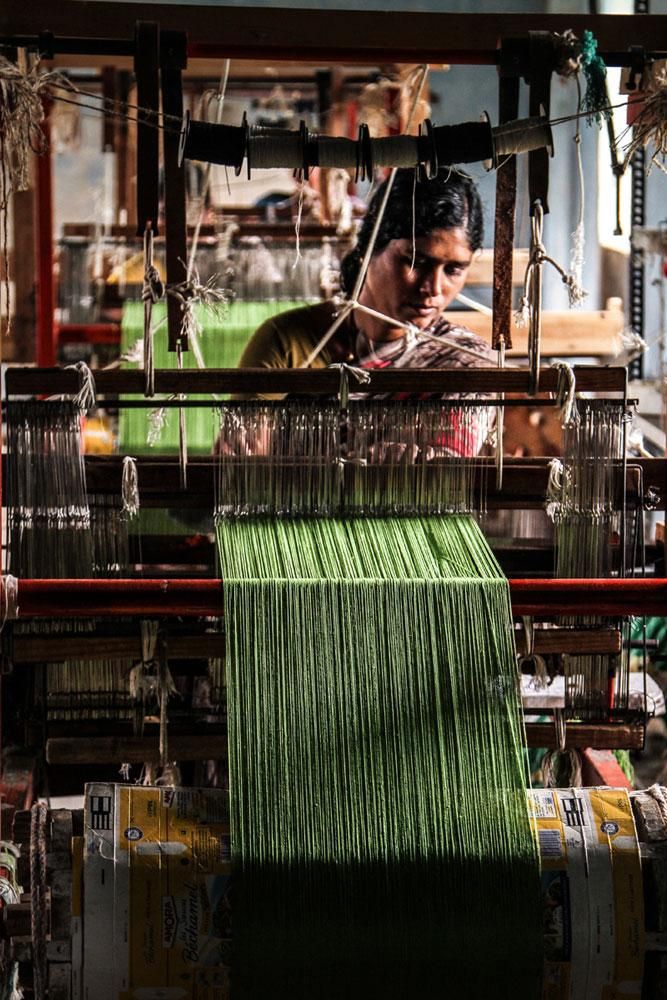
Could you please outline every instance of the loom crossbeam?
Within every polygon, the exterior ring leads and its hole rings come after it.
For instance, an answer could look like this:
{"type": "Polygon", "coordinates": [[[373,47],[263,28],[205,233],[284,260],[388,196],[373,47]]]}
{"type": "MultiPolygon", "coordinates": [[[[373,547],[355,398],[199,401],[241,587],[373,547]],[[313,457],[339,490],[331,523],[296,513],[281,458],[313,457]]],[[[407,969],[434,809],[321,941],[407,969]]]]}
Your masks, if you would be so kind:
{"type": "MultiPolygon", "coordinates": [[[[340,383],[340,372],[329,369],[244,369],[169,370],[155,369],[155,392],[167,394],[269,393],[282,394],[337,395],[340,383]]],[[[370,372],[370,381],[354,389],[366,393],[492,393],[497,392],[528,393],[530,374],[527,370],[491,367],[470,369],[384,369],[370,372]]],[[[7,395],[48,395],[76,393],[80,388],[78,372],[67,369],[13,367],[6,372],[7,395]]],[[[626,393],[627,370],[621,367],[574,366],[577,391],[626,393]]],[[[94,372],[95,387],[98,394],[111,395],[125,393],[143,394],[145,379],[141,370],[103,370],[94,372]]],[[[550,367],[540,370],[540,389],[544,392],[557,392],[558,372],[550,367]]]]}
{"type": "MultiPolygon", "coordinates": [[[[222,580],[162,579],[24,579],[18,581],[16,604],[20,618],[59,617],[112,617],[120,615],[156,615],[190,617],[222,617],[222,580]]],[[[667,606],[667,579],[515,579],[509,581],[514,616],[550,617],[583,614],[594,616],[616,617],[628,615],[663,615],[667,606]]]]}

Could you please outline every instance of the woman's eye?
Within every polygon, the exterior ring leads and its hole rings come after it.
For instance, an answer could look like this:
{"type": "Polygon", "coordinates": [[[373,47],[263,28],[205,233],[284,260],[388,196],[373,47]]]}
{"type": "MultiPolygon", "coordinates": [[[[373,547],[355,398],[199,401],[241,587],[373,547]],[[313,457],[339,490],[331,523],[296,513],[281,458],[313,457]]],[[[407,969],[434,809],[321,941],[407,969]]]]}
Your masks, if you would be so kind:
{"type": "Polygon", "coordinates": [[[459,264],[453,264],[445,266],[445,273],[449,276],[456,277],[462,275],[464,271],[464,267],[459,264]]]}

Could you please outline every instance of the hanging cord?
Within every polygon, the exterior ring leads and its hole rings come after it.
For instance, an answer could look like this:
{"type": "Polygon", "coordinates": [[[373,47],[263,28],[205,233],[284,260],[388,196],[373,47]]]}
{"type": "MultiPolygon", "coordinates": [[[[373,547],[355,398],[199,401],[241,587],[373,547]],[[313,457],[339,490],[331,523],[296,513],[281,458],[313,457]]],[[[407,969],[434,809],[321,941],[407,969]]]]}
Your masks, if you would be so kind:
{"type": "Polygon", "coordinates": [[[59,87],[72,88],[66,78],[59,72],[41,72],[38,59],[31,61],[26,68],[0,56],[0,254],[4,270],[2,282],[7,322],[6,333],[11,333],[12,293],[8,226],[9,204],[14,193],[28,190],[30,186],[30,167],[32,154],[42,155],[47,150],[47,140],[42,126],[45,118],[44,101],[51,95],[51,88],[59,87]]]}
{"type": "Polygon", "coordinates": [[[347,409],[349,398],[349,378],[350,374],[359,384],[368,384],[371,380],[371,375],[367,370],[344,363],[333,363],[328,366],[329,369],[339,370],[340,374],[339,393],[339,401],[341,409],[347,409]]]}
{"type": "MultiPolygon", "coordinates": [[[[200,198],[201,203],[193,235],[186,271],[186,280],[190,279],[194,273],[196,256],[201,228],[205,214],[206,198],[210,187],[212,164],[207,162],[204,171],[204,176],[200,198]]],[[[222,75],[217,93],[210,95],[209,106],[212,100],[217,99],[218,104],[215,121],[219,125],[222,121],[227,86],[231,63],[231,60],[227,59],[224,64],[222,75]]]]}
{"type": "MultiPolygon", "coordinates": [[[[187,436],[186,413],[184,408],[180,407],[178,411],[179,421],[179,464],[180,486],[182,490],[187,490],[187,475],[188,455],[187,436]]],[[[181,373],[183,370],[183,351],[180,341],[177,345],[176,354],[177,368],[181,373]]],[[[186,399],[185,394],[179,394],[177,398],[181,401],[186,399]]]]}
{"type": "Polygon", "coordinates": [[[158,634],[158,622],[153,620],[141,620],[140,625],[141,660],[133,665],[129,675],[129,691],[130,697],[135,704],[134,732],[136,736],[143,733],[144,720],[146,712],[146,703],[149,697],[155,693],[155,670],[157,663],[155,654],[158,634]]]}
{"type": "Polygon", "coordinates": [[[223,319],[230,299],[229,290],[221,288],[218,284],[219,275],[214,274],[202,284],[197,268],[193,266],[184,282],[166,285],[166,294],[176,299],[179,303],[182,315],[180,336],[186,341],[193,339],[193,351],[199,368],[206,368],[201,350],[199,339],[202,332],[202,326],[197,316],[196,305],[201,304],[207,306],[219,319],[223,319]]]}
{"type": "Polygon", "coordinates": [[[47,960],[46,945],[48,922],[46,872],[46,831],[48,812],[46,804],[38,801],[31,809],[30,840],[30,857],[31,926],[33,959],[33,987],[35,1000],[45,1000],[48,988],[47,975],[47,960]]]}
{"type": "Polygon", "coordinates": [[[545,508],[547,515],[552,522],[556,522],[559,518],[562,507],[562,497],[564,468],[563,463],[558,457],[550,460],[548,467],[549,471],[546,493],[546,499],[545,508]]]}
{"type": "Polygon", "coordinates": [[[578,414],[576,402],[576,380],[573,367],[569,363],[562,361],[557,361],[551,366],[558,371],[558,381],[555,395],[561,418],[562,426],[566,427],[578,420],[578,414]]]}
{"type": "Polygon", "coordinates": [[[149,220],[144,231],[144,274],[142,290],[142,299],[144,307],[143,365],[145,376],[145,383],[144,396],[149,397],[154,396],[154,374],[153,333],[151,326],[153,305],[163,298],[165,290],[164,285],[157,269],[154,265],[153,248],[153,231],[149,220]]]}
{"type": "MultiPolygon", "coordinates": [[[[338,329],[343,324],[354,308],[358,307],[358,297],[361,292],[380,229],[398,169],[394,167],[389,174],[386,187],[370,237],[351,296],[320,340],[299,367],[308,368],[324,349],[338,329]]],[[[416,88],[406,126],[408,132],[411,127],[428,74],[429,69],[428,65],[423,65],[416,70],[419,74],[416,88]]]]}
{"type": "Polygon", "coordinates": [[[532,675],[530,683],[535,690],[543,690],[551,683],[544,658],[540,655],[535,653],[534,645],[535,637],[534,622],[531,616],[522,616],[526,647],[526,653],[518,657],[518,668],[521,673],[524,667],[531,670],[532,675]]]}
{"type": "Polygon", "coordinates": [[[157,694],[160,713],[159,732],[159,751],[160,765],[163,769],[169,764],[168,753],[168,702],[172,694],[176,694],[177,690],[171,673],[169,669],[166,643],[163,636],[159,644],[158,661],[158,683],[157,694]]]}
{"type": "Polygon", "coordinates": [[[122,484],[121,488],[122,500],[122,513],[128,519],[134,519],[138,514],[140,505],[140,501],[138,481],[138,469],[136,459],[130,456],[123,457],[122,472],[122,484]]]}
{"type": "MultiPolygon", "coordinates": [[[[579,211],[577,225],[572,235],[572,244],[570,258],[570,272],[574,285],[579,288],[583,288],[583,273],[585,238],[585,180],[583,166],[581,143],[581,119],[577,118],[573,141],[575,145],[575,153],[577,168],[579,191],[579,211]]],[[[578,72],[575,77],[577,89],[577,112],[581,111],[582,101],[581,86],[578,72]]]]}
{"type": "MultiPolygon", "coordinates": [[[[646,94],[642,108],[638,113],[631,127],[631,139],[624,152],[623,169],[625,171],[638,150],[652,143],[655,148],[648,162],[647,174],[655,164],[663,173],[667,173],[667,72],[664,68],[660,70],[654,68],[646,87],[646,94]]],[[[623,134],[622,138],[630,131],[630,127],[623,134]]]]}
{"type": "Polygon", "coordinates": [[[16,620],[19,616],[18,599],[18,578],[10,574],[5,574],[0,579],[2,602],[3,606],[2,617],[2,621],[0,625],[0,634],[8,621],[16,620]]]}
{"type": "MultiPolygon", "coordinates": [[[[495,459],[496,481],[496,490],[502,490],[504,470],[504,415],[505,411],[504,406],[500,405],[496,408],[496,424],[495,459]]],[[[498,368],[501,370],[505,369],[506,361],[506,347],[504,335],[500,334],[498,338],[498,368]]],[[[498,401],[504,402],[504,393],[498,393],[498,401]]]]}
{"type": "Polygon", "coordinates": [[[66,366],[66,370],[75,370],[79,373],[80,381],[80,387],[78,392],[73,398],[73,403],[78,406],[83,414],[94,408],[96,404],[96,388],[93,374],[91,370],[85,362],[80,361],[75,364],[66,366]]]}
{"type": "Polygon", "coordinates": [[[542,762],[542,770],[544,786],[548,788],[576,788],[582,786],[582,759],[578,750],[562,748],[560,749],[547,751],[542,762]]]}
{"type": "Polygon", "coordinates": [[[548,263],[556,270],[567,288],[570,306],[578,305],[587,294],[578,283],[574,275],[570,274],[547,253],[543,241],[544,212],[541,203],[538,199],[534,204],[531,222],[531,245],[524,280],[523,292],[518,309],[514,316],[515,324],[520,327],[529,325],[528,348],[531,376],[531,394],[537,393],[539,386],[539,370],[541,346],[542,276],[544,263],[548,263]]]}

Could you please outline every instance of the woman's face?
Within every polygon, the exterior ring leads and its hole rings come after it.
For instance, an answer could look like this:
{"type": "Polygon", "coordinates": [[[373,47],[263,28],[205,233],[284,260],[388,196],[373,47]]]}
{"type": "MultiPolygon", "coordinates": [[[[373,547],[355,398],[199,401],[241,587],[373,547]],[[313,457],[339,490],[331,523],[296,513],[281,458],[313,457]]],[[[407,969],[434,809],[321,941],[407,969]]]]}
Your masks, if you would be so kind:
{"type": "MultiPolygon", "coordinates": [[[[412,324],[422,330],[429,328],[463,288],[473,256],[466,232],[461,226],[453,229],[437,229],[427,236],[418,237],[414,242],[410,239],[394,239],[381,251],[372,257],[359,301],[363,304],[399,321],[412,324]]],[[[404,335],[404,331],[357,311],[355,318],[357,325],[371,340],[392,340],[404,335]]]]}

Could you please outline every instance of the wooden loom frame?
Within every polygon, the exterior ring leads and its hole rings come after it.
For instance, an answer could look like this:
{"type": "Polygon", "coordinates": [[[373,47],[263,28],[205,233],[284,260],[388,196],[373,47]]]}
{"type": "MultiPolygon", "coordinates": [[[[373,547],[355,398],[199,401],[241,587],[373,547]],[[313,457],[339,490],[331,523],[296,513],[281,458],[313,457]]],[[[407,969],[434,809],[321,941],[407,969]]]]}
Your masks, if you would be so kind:
{"type": "MultiPolygon", "coordinates": [[[[594,32],[602,55],[610,65],[627,63],[628,26],[632,25],[632,40],[650,50],[664,38],[664,17],[647,15],[631,20],[617,15],[449,14],[303,10],[272,8],[226,8],[154,4],[149,13],[166,30],[182,30],[186,24],[190,35],[189,58],[258,58],[266,60],[308,59],[345,62],[454,62],[492,65],[496,62],[499,37],[523,36],[531,29],[562,32],[570,27],[579,35],[586,27],[594,32]],[[446,47],[433,43],[438,38],[447,39],[446,47]]],[[[0,10],[0,42],[17,45],[29,44],[49,29],[55,53],[89,53],[95,58],[130,55],[137,8],[131,4],[66,0],[54,9],[42,3],[0,10]],[[79,33],[92,25],[96,35],[85,37],[79,33]]],[[[19,602],[35,613],[53,614],[61,601],[69,608],[81,587],[89,599],[94,591],[105,595],[101,607],[114,614],[124,604],[110,601],[111,587],[138,595],[134,614],[179,613],[166,595],[173,596],[177,583],[202,596],[207,588],[192,581],[130,581],[144,586],[131,588],[126,581],[19,581],[19,602]],[[148,598],[152,588],[155,604],[148,598]]],[[[330,372],[208,372],[176,377],[174,372],[156,372],[156,392],[196,392],[250,391],[253,384],[261,391],[304,392],[336,393],[340,376],[330,372]]],[[[649,591],[657,609],[666,607],[665,581],[547,581],[552,586],[541,591],[543,601],[528,606],[543,609],[552,602],[545,596],[563,586],[571,594],[581,582],[589,592],[595,585],[610,598],[613,590],[627,614],[637,593],[645,595],[639,606],[646,612],[649,591]]],[[[463,391],[472,384],[462,372],[439,373],[421,370],[372,373],[376,391],[454,391],[463,391]]],[[[7,382],[9,391],[31,393],[46,391],[72,392],[79,388],[75,372],[11,371],[7,382]]],[[[528,372],[476,370],[478,391],[527,391],[528,372]]],[[[142,372],[97,373],[98,392],[142,392],[142,372]]],[[[555,373],[545,370],[541,389],[555,389],[555,373]]],[[[586,376],[579,372],[578,389],[587,389],[586,376]]],[[[519,581],[536,596],[535,581],[519,581]]],[[[610,746],[611,736],[605,726],[597,728],[610,746]]],[[[628,734],[625,746],[636,745],[636,735],[628,734]]],[[[587,745],[600,745],[592,732],[587,745]]],[[[49,291],[45,265],[41,278],[49,291]]],[[[540,745],[545,745],[548,733],[540,733],[540,745]]],[[[208,605],[202,599],[197,614],[208,605]]],[[[218,581],[206,581],[218,590],[218,581]]],[[[184,591],[177,598],[184,603],[184,591]]]]}

